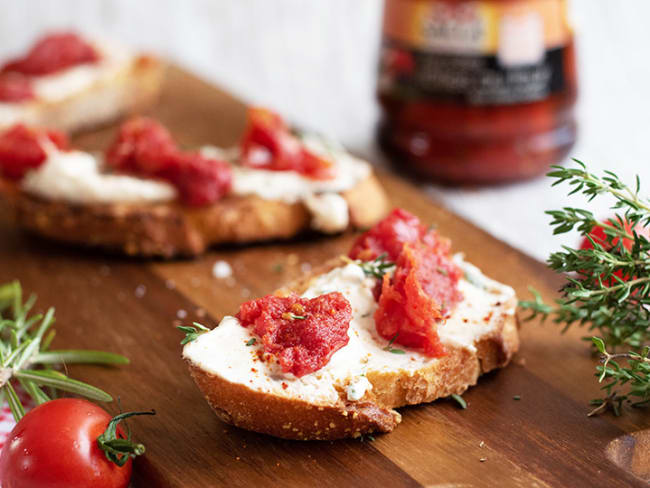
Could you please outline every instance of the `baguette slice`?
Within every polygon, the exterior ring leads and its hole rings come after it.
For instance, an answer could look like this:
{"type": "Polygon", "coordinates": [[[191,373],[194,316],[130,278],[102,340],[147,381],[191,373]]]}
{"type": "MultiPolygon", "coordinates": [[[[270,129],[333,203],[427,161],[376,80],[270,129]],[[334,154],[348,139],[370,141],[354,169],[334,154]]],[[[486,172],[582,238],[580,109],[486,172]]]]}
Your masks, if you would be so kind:
{"type": "MultiPolygon", "coordinates": [[[[132,255],[151,257],[196,256],[212,245],[231,243],[246,243],[290,238],[311,228],[311,214],[302,202],[288,203],[276,200],[266,200],[256,196],[243,196],[229,195],[212,205],[193,208],[175,202],[163,203],[100,204],[84,205],[44,199],[22,191],[18,183],[0,178],[0,215],[5,214],[18,226],[41,236],[68,243],[106,248],[132,255]]],[[[384,191],[374,175],[372,173],[348,190],[340,194],[349,206],[350,228],[369,228],[387,213],[388,204],[384,191]]]]}
{"type": "Polygon", "coordinates": [[[36,100],[23,103],[16,107],[13,116],[6,118],[0,117],[0,130],[19,122],[31,126],[47,127],[67,132],[74,132],[90,129],[96,126],[105,124],[126,115],[138,113],[150,107],[159,99],[165,70],[164,64],[156,58],[148,55],[141,55],[135,57],[117,72],[100,79],[82,91],[55,102],[36,100]]]}
{"type": "Polygon", "coordinates": [[[299,378],[283,374],[270,357],[263,354],[261,344],[251,344],[252,333],[232,317],[226,317],[217,328],[203,334],[185,346],[183,356],[196,383],[219,418],[225,422],[250,430],[283,438],[303,440],[331,440],[393,430],[401,420],[397,407],[429,402],[453,394],[460,394],[476,383],[481,374],[506,365],[520,346],[515,315],[516,296],[511,288],[486,278],[478,269],[456,256],[457,263],[464,269],[466,277],[458,284],[465,297],[444,325],[438,331],[448,354],[439,358],[430,358],[408,348],[399,353],[376,333],[373,316],[376,305],[372,291],[376,281],[366,277],[360,267],[341,258],[328,263],[321,271],[276,292],[282,296],[294,291],[310,298],[331,291],[341,291],[352,304],[353,316],[349,331],[350,342],[334,354],[328,364],[320,370],[299,378]]]}

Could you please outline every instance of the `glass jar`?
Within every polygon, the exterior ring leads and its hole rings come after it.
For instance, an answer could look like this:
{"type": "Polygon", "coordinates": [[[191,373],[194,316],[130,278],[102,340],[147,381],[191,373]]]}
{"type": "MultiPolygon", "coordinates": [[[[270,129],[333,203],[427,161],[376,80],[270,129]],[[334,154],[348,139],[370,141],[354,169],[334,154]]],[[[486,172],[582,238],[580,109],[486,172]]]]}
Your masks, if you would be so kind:
{"type": "Polygon", "coordinates": [[[385,0],[385,6],[378,95],[383,111],[378,133],[381,147],[390,155],[394,163],[425,177],[452,184],[477,183],[499,183],[528,178],[545,172],[549,165],[561,161],[571,149],[576,137],[574,110],[576,95],[575,51],[572,31],[567,21],[566,0],[385,0]]]}

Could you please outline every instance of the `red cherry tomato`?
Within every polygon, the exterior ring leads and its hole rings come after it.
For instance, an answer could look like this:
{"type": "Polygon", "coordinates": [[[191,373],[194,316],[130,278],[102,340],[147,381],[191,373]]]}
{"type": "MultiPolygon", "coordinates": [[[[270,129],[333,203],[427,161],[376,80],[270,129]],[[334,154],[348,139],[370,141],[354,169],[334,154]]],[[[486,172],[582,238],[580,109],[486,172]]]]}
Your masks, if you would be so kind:
{"type": "MultiPolygon", "coordinates": [[[[601,245],[607,250],[611,249],[619,243],[620,239],[615,237],[610,243],[606,234],[602,226],[595,226],[591,231],[589,235],[596,243],[601,245]]],[[[639,235],[650,239],[650,229],[639,225],[634,228],[634,231],[639,235]]],[[[591,249],[594,247],[591,242],[587,237],[584,237],[580,245],[580,249],[591,249]]],[[[624,237],[623,242],[624,247],[628,250],[632,248],[634,241],[624,237]]],[[[624,225],[626,232],[632,235],[632,227],[631,223],[626,221],[624,225]]],[[[616,276],[622,279],[627,279],[627,277],[623,277],[621,270],[612,273],[616,276]]],[[[611,225],[616,221],[613,219],[609,219],[608,221],[611,225]]]]}
{"type": "Polygon", "coordinates": [[[60,150],[66,150],[70,147],[67,138],[62,132],[37,129],[18,124],[0,133],[0,176],[17,180],[22,178],[29,170],[38,168],[45,162],[47,155],[41,143],[47,138],[60,150]]]}
{"type": "MultiPolygon", "coordinates": [[[[106,429],[112,417],[105,410],[87,400],[67,398],[50,401],[38,406],[26,414],[11,432],[0,455],[0,478],[2,488],[124,488],[128,485],[132,471],[132,462],[130,458],[122,468],[107,459],[103,451],[98,447],[97,439],[106,429]]],[[[123,432],[118,425],[117,433],[123,436],[123,432]]]]}

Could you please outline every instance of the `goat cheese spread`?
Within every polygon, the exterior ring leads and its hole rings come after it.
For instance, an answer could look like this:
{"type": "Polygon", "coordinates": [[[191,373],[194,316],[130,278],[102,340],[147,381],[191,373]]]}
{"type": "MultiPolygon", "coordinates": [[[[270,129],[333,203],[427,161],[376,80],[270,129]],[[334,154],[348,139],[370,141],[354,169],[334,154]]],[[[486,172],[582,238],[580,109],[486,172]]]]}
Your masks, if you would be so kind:
{"type": "Polygon", "coordinates": [[[78,204],[92,204],[162,202],[174,200],[177,195],[176,189],[168,183],[150,179],[143,179],[131,176],[107,174],[101,172],[101,159],[92,154],[80,151],[59,151],[51,144],[47,144],[47,159],[39,168],[29,171],[21,181],[21,188],[28,193],[53,200],[60,200],[78,204]]]}

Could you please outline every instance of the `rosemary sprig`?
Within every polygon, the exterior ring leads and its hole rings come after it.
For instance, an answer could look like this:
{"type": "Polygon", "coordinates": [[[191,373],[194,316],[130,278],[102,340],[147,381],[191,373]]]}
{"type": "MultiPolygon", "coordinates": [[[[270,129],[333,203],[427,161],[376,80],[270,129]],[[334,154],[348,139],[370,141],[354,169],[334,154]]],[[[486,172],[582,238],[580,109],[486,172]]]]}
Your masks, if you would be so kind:
{"type": "Polygon", "coordinates": [[[0,397],[5,398],[16,421],[20,420],[25,412],[12,383],[18,381],[27,394],[38,404],[48,401],[52,393],[61,390],[81,395],[93,400],[108,402],[113,398],[102,390],[82,382],[70,378],[51,367],[65,363],[114,364],[128,364],[128,359],[124,356],[100,351],[82,350],[48,350],[54,336],[54,331],[50,329],[54,322],[54,309],[50,307],[44,315],[40,314],[29,316],[36,299],[33,295],[24,303],[22,289],[18,280],[0,286],[0,397]],[[41,388],[46,386],[50,395],[41,388]]]}
{"type": "Polygon", "coordinates": [[[647,403],[650,380],[647,374],[647,361],[640,358],[647,357],[644,346],[650,339],[650,241],[634,229],[650,226],[650,200],[640,194],[641,184],[638,175],[633,186],[626,185],[614,172],[605,171],[603,177],[590,173],[582,162],[576,160],[577,166],[569,168],[554,166],[548,176],[555,179],[553,186],[565,183],[571,187],[569,194],[582,194],[589,202],[598,197],[608,196],[614,201],[611,207],[616,214],[609,222],[599,222],[589,210],[571,207],[546,212],[552,219],[554,234],[566,233],[574,229],[591,241],[592,249],[576,249],[566,246],[548,258],[548,267],[565,276],[566,282],[561,290],[561,296],[552,304],[545,303],[539,293],[531,288],[533,300],[519,302],[520,307],[531,312],[527,319],[538,317],[545,319],[550,318],[567,329],[574,324],[588,327],[590,339],[605,358],[605,363],[597,368],[599,381],[609,380],[603,388],[608,395],[591,403],[598,405],[596,413],[610,407],[619,412],[621,403],[634,397],[643,399],[636,406],[647,403]],[[606,353],[606,344],[611,348],[624,347],[632,351],[622,355],[606,353]],[[603,229],[606,240],[594,239],[590,234],[596,225],[603,229]],[[616,358],[628,359],[628,367],[621,367],[615,362],[616,358]],[[618,392],[616,386],[628,387],[628,393],[618,392]],[[591,339],[594,331],[602,338],[591,339]]]}
{"type": "Polygon", "coordinates": [[[385,351],[395,354],[405,354],[405,351],[401,349],[393,348],[392,346],[394,342],[397,338],[399,334],[399,332],[392,337],[388,343],[383,349],[385,351]]]}

